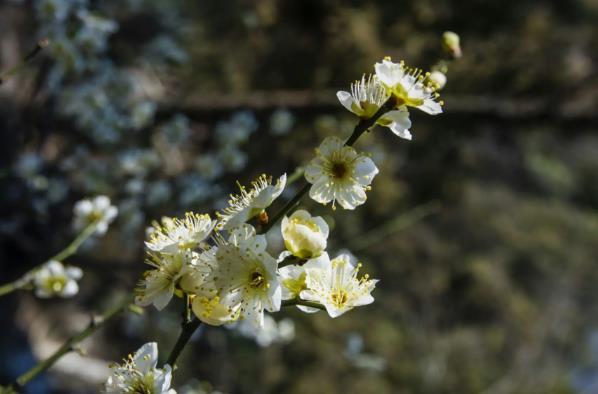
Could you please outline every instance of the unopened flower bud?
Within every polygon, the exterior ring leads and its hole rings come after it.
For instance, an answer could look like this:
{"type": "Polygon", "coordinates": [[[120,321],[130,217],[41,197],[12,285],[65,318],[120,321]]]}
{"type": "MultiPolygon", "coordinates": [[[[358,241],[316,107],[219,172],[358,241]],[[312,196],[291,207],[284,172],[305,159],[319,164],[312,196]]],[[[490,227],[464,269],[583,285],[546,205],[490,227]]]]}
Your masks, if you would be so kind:
{"type": "Polygon", "coordinates": [[[462,55],[460,44],[460,39],[459,35],[455,33],[450,31],[443,32],[442,41],[442,45],[444,50],[454,58],[460,58],[462,55]]]}
{"type": "Polygon", "coordinates": [[[307,211],[299,210],[288,218],[285,216],[282,221],[281,228],[282,235],[287,249],[295,256],[302,258],[310,258],[319,256],[326,248],[329,229],[325,221],[320,217],[312,217],[307,211]]]}
{"type": "Polygon", "coordinates": [[[446,85],[447,79],[446,75],[440,71],[434,71],[430,74],[429,78],[436,86],[436,90],[440,90],[441,89],[446,85]]]}

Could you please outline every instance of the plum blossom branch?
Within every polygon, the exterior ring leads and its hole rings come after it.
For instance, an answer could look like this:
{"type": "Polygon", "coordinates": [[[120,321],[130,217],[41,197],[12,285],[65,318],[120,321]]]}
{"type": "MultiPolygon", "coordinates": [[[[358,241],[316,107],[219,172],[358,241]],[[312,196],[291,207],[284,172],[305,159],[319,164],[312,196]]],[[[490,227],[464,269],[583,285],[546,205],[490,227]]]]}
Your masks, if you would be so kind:
{"type": "Polygon", "coordinates": [[[169,355],[166,363],[174,367],[175,364],[180,354],[196,330],[201,326],[202,322],[195,317],[189,321],[183,320],[181,332],[172,350],[169,355]]]}
{"type": "MultiPolygon", "coordinates": [[[[354,129],[349,139],[345,142],[345,146],[352,146],[361,136],[364,133],[376,124],[376,121],[386,113],[392,110],[397,104],[395,97],[391,95],[384,103],[370,118],[365,119],[361,119],[354,129]]],[[[303,187],[298,191],[294,197],[285,204],[265,225],[263,225],[259,233],[263,234],[270,230],[279,220],[297,204],[310,189],[310,183],[305,183],[303,187]]]]}

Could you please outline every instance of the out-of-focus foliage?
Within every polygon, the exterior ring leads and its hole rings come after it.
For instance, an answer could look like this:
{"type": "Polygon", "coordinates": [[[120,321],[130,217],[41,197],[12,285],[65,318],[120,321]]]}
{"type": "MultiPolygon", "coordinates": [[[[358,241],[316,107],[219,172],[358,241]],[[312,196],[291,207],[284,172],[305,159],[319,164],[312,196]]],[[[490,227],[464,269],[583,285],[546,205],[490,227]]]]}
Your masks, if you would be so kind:
{"type": "MultiPolygon", "coordinates": [[[[141,0],[98,2],[79,0],[13,0],[0,3],[0,70],[15,64],[41,36],[51,38],[51,46],[23,72],[0,86],[0,276],[2,283],[16,278],[57,251],[71,238],[71,204],[84,195],[106,194],[119,204],[120,216],[107,235],[74,260],[85,271],[79,296],[71,300],[35,300],[21,292],[0,300],[6,335],[0,339],[0,385],[32,365],[43,341],[59,342],[80,326],[87,310],[108,307],[118,295],[131,290],[142,269],[144,228],[153,220],[190,209],[207,212],[222,206],[236,179],[244,183],[264,172],[278,176],[308,162],[320,141],[328,135],[348,136],[356,120],[336,102],[335,90],[344,89],[385,55],[429,68],[440,55],[440,34],[449,28],[460,33],[464,56],[451,66],[443,93],[446,113],[435,117],[412,116],[414,142],[400,141],[385,128],[366,134],[357,147],[370,152],[380,170],[365,205],[343,216],[305,200],[312,213],[326,217],[331,229],[330,250],[344,246],[361,259],[371,276],[382,279],[374,293],[377,302],[333,320],[322,313],[307,316],[291,308],[283,313],[295,321],[295,340],[262,348],[239,332],[205,327],[184,352],[172,386],[181,392],[302,393],[593,393],[597,388],[598,365],[595,341],[598,311],[598,142],[597,127],[598,83],[596,63],[598,4],[595,0],[498,2],[442,0],[351,2],[317,1],[274,1],[184,2],[141,0]]],[[[91,359],[118,360],[154,338],[165,355],[179,333],[179,311],[174,304],[161,314],[130,315],[107,327],[84,346],[91,359]]],[[[31,384],[29,392],[95,392],[98,386],[92,377],[64,367],[31,384]]]]}

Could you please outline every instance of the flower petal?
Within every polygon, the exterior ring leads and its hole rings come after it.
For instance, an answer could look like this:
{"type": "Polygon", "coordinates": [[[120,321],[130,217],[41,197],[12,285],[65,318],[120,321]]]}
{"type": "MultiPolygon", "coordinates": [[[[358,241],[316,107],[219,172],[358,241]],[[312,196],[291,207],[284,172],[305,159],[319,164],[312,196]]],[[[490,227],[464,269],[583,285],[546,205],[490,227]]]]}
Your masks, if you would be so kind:
{"type": "Polygon", "coordinates": [[[379,171],[375,164],[369,157],[365,156],[360,156],[355,162],[354,178],[360,185],[365,186],[369,185],[372,181],[375,176],[379,173],[379,171]]]}
{"type": "Polygon", "coordinates": [[[402,138],[406,139],[411,140],[412,136],[408,129],[411,127],[411,123],[407,109],[405,107],[401,107],[401,109],[388,112],[384,115],[382,120],[386,123],[387,122],[391,122],[386,125],[393,133],[402,138]]]}
{"type": "Polygon", "coordinates": [[[418,106],[417,108],[429,114],[434,115],[442,113],[442,107],[437,101],[430,99],[425,99],[422,105],[418,106]]]}
{"type": "Polygon", "coordinates": [[[158,350],[156,342],[150,342],[143,345],[134,355],[133,360],[138,370],[144,374],[144,375],[157,366],[158,350]]]}
{"type": "Polygon", "coordinates": [[[338,91],[337,93],[337,97],[342,105],[348,110],[351,112],[354,112],[352,108],[353,103],[353,99],[350,93],[345,91],[338,91]]]}

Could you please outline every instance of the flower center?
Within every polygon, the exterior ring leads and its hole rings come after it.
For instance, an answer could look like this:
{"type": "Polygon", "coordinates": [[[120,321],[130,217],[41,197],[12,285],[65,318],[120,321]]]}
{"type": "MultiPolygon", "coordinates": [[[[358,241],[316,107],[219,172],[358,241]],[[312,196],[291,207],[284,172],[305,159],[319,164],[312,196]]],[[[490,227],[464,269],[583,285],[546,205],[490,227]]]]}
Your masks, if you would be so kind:
{"type": "Polygon", "coordinates": [[[45,287],[55,293],[59,293],[63,290],[66,285],[67,279],[61,276],[56,276],[58,277],[52,277],[47,279],[45,284],[44,285],[45,287]]]}
{"type": "Polygon", "coordinates": [[[266,279],[262,273],[263,272],[257,271],[255,271],[250,274],[250,277],[249,286],[253,288],[261,288],[265,285],[266,281],[266,279]]]}
{"type": "Polygon", "coordinates": [[[347,168],[344,162],[336,162],[332,164],[332,166],[331,171],[334,177],[340,179],[344,177],[347,172],[347,168]]]}
{"type": "Polygon", "coordinates": [[[342,307],[347,301],[348,299],[348,295],[346,291],[342,290],[338,290],[331,293],[331,299],[334,305],[338,307],[342,307]]]}

